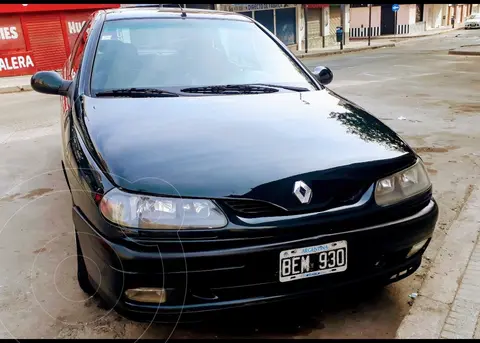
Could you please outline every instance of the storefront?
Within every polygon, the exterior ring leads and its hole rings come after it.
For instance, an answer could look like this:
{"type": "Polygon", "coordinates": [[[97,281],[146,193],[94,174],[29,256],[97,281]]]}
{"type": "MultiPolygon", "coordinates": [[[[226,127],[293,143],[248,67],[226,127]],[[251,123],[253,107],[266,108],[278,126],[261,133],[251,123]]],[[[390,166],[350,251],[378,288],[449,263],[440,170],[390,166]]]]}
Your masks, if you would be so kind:
{"type": "Polygon", "coordinates": [[[78,34],[89,15],[99,9],[120,7],[116,4],[5,4],[0,7],[0,77],[7,76],[13,76],[28,75],[40,70],[54,70],[61,69],[67,58],[78,34]]]}
{"type": "Polygon", "coordinates": [[[297,23],[302,11],[301,5],[293,4],[223,4],[217,5],[218,9],[226,11],[237,12],[250,17],[259,22],[273,33],[287,46],[297,46],[299,39],[299,28],[297,23]]]}

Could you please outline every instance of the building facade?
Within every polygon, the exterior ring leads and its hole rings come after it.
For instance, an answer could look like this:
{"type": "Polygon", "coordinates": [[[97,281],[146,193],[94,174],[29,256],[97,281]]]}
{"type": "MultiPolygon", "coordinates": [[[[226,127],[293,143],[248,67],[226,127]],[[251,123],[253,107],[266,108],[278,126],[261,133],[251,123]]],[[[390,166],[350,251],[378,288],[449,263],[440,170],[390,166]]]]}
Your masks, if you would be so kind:
{"type": "MultiPolygon", "coordinates": [[[[455,16],[455,24],[462,24],[467,16],[475,12],[473,4],[401,4],[396,16],[392,9],[392,4],[381,4],[371,6],[371,23],[372,37],[383,35],[420,33],[428,30],[451,26],[450,20],[452,16],[455,16]]],[[[368,36],[369,19],[369,11],[368,4],[352,4],[350,8],[350,36],[353,38],[362,38],[368,36]]]]}
{"type": "Polygon", "coordinates": [[[396,14],[392,9],[392,4],[387,4],[373,5],[370,9],[367,4],[352,4],[350,8],[350,36],[353,38],[362,38],[368,36],[369,21],[371,20],[371,37],[383,35],[402,34],[416,33],[425,31],[424,8],[424,4],[403,4],[399,5],[399,9],[396,14]],[[370,12],[371,10],[371,19],[370,18],[370,12]]]}
{"type": "Polygon", "coordinates": [[[5,4],[0,7],[0,76],[11,76],[28,75],[40,70],[58,70],[62,68],[83,25],[90,14],[99,9],[106,8],[119,7],[119,5],[109,4],[5,4]]]}
{"type": "Polygon", "coordinates": [[[217,4],[215,9],[225,11],[236,12],[252,18],[259,22],[274,34],[286,45],[291,49],[300,49],[302,40],[304,40],[304,23],[302,5],[296,4],[217,4]]]}
{"type": "Polygon", "coordinates": [[[339,44],[336,40],[336,31],[337,27],[341,27],[345,33],[344,38],[344,44],[348,43],[350,35],[349,33],[350,21],[349,17],[350,9],[349,11],[350,5],[343,5],[343,12],[341,4],[308,4],[305,5],[307,16],[307,32],[308,48],[311,49],[333,46],[339,44]]]}

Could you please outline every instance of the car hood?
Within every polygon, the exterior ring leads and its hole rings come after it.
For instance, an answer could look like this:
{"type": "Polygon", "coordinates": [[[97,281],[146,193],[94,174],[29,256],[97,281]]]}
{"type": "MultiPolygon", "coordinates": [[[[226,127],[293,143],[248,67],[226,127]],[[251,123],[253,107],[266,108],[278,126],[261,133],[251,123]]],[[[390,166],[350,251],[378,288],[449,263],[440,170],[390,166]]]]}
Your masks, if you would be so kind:
{"type": "Polygon", "coordinates": [[[311,92],[281,92],[273,94],[162,98],[99,98],[83,97],[84,124],[93,154],[103,170],[117,186],[129,191],[187,197],[220,198],[230,197],[256,199],[272,202],[285,208],[294,209],[302,204],[292,194],[294,182],[301,180],[315,192],[311,205],[323,201],[319,194],[336,191],[331,187],[338,187],[337,192],[346,184],[364,187],[379,178],[411,165],[417,156],[392,130],[362,109],[329,90],[311,92]]]}
{"type": "Polygon", "coordinates": [[[479,23],[480,21],[480,19],[467,19],[465,22],[465,24],[472,23],[479,23]]]}

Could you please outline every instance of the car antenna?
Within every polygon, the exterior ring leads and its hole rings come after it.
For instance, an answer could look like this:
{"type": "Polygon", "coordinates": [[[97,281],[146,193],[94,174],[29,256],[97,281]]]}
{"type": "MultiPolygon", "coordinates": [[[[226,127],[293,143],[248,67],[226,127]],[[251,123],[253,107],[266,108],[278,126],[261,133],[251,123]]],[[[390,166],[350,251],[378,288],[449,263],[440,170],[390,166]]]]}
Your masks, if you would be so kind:
{"type": "Polygon", "coordinates": [[[181,5],[182,4],[178,4],[179,7],[181,11],[181,17],[183,18],[187,17],[186,11],[185,13],[184,10],[181,5]]]}

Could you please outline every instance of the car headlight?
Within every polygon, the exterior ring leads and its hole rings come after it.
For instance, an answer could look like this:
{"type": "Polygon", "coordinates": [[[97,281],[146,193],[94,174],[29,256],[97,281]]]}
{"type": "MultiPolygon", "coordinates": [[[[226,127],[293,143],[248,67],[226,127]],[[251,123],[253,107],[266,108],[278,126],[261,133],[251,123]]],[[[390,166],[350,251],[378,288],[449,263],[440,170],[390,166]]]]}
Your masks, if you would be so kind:
{"type": "Polygon", "coordinates": [[[227,219],[220,209],[211,200],[161,197],[131,194],[123,192],[118,189],[113,189],[103,196],[99,204],[100,211],[106,219],[115,224],[126,227],[144,229],[169,229],[173,230],[184,229],[208,229],[224,227],[227,223],[227,219]]]}
{"type": "Polygon", "coordinates": [[[377,181],[375,189],[375,200],[378,205],[383,206],[387,206],[399,202],[417,194],[421,193],[427,190],[431,185],[429,177],[422,161],[419,159],[414,165],[404,170],[377,181]]]}

